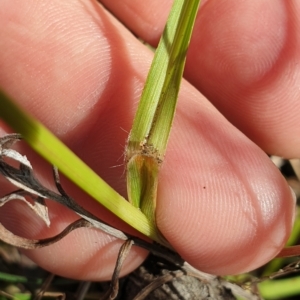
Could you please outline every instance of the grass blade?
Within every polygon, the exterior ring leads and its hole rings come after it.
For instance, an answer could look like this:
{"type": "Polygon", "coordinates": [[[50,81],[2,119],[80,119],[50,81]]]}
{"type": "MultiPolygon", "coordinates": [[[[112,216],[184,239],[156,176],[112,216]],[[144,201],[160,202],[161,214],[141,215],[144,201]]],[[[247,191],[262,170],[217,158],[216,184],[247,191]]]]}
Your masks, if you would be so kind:
{"type": "Polygon", "coordinates": [[[14,103],[5,93],[0,90],[0,117],[17,132],[22,134],[24,138],[31,147],[44,158],[53,165],[57,166],[60,171],[73,182],[88,194],[125,222],[145,235],[155,240],[157,236],[156,228],[151,224],[144,214],[133,206],[113,189],[104,181],[89,167],[82,161],[67,147],[46,128],[38,121],[25,112],[14,103]]]}
{"type": "Polygon", "coordinates": [[[199,6],[200,0],[175,0],[161,39],[155,54],[135,117],[132,129],[129,136],[126,152],[127,164],[127,177],[128,197],[130,202],[135,206],[140,208],[147,216],[152,223],[155,223],[156,193],[158,182],[158,170],[163,160],[173,120],[174,115],[187,52],[196,16],[199,6]]]}
{"type": "Polygon", "coordinates": [[[299,295],[300,293],[300,278],[298,275],[297,277],[282,279],[266,281],[259,284],[258,286],[261,296],[265,299],[273,299],[271,300],[280,299],[285,299],[292,296],[299,295]]]}

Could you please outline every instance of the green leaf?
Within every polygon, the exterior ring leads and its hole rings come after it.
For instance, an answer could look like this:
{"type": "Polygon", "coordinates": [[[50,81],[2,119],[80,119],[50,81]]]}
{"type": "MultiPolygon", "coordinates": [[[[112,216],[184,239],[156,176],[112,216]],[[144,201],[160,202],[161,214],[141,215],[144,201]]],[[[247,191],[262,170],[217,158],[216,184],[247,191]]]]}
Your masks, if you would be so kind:
{"type": "Polygon", "coordinates": [[[163,160],[173,120],[188,47],[197,12],[199,7],[200,0],[175,0],[161,39],[155,54],[140,101],[129,137],[126,151],[127,167],[127,185],[129,201],[135,206],[140,208],[147,216],[151,222],[155,223],[156,193],[158,182],[158,171],[163,160]]]}
{"type": "Polygon", "coordinates": [[[154,57],[136,114],[129,138],[127,149],[127,156],[131,157],[145,145],[153,149],[147,149],[151,154],[156,155],[162,159],[165,151],[175,111],[179,89],[185,63],[186,54],[189,44],[192,31],[199,5],[200,0],[175,0],[165,28],[154,57]]]}
{"type": "Polygon", "coordinates": [[[280,299],[285,299],[292,296],[299,295],[300,293],[300,277],[298,276],[299,277],[294,277],[290,278],[273,280],[263,282],[259,284],[258,285],[259,290],[261,295],[264,299],[273,299],[271,300],[280,299]]]}
{"type": "Polygon", "coordinates": [[[155,212],[155,206],[154,208],[155,201],[151,201],[156,198],[157,188],[158,165],[155,159],[151,157],[140,155],[136,155],[127,163],[127,171],[134,180],[131,180],[131,184],[128,185],[128,194],[131,195],[131,203],[136,207],[140,207],[141,204],[141,209],[146,215],[150,220],[154,219],[154,215],[150,215],[155,212]],[[146,203],[154,204],[152,206],[142,206],[146,203]],[[143,203],[141,203],[140,203],[140,199],[144,199],[143,203]],[[149,199],[145,200],[148,196],[149,199]]]}
{"type": "Polygon", "coordinates": [[[0,117],[17,132],[21,134],[30,146],[38,153],[53,165],[57,166],[60,172],[61,172],[84,191],[112,212],[131,226],[152,239],[157,241],[157,229],[153,226],[142,212],[134,207],[113,189],[104,181],[89,167],[81,160],[66,146],[38,121],[26,113],[11,100],[4,92],[0,90],[0,117]]]}
{"type": "Polygon", "coordinates": [[[42,284],[43,280],[40,278],[29,278],[25,276],[21,276],[7,273],[3,272],[0,272],[0,280],[1,282],[18,283],[23,283],[38,284],[42,284]]]}

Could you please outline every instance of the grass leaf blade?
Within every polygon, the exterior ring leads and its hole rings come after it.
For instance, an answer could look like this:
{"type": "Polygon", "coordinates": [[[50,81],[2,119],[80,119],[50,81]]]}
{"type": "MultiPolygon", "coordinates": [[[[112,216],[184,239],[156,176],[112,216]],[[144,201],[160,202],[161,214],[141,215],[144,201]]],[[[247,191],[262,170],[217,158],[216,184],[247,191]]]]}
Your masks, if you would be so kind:
{"type": "Polygon", "coordinates": [[[67,147],[46,128],[38,121],[18,107],[4,92],[0,90],[0,117],[17,132],[22,134],[23,137],[33,149],[53,165],[57,166],[61,172],[78,186],[113,213],[130,225],[145,235],[155,240],[157,233],[155,228],[149,221],[143,213],[134,207],[113,189],[104,181],[90,168],[82,161],[67,147]]]}

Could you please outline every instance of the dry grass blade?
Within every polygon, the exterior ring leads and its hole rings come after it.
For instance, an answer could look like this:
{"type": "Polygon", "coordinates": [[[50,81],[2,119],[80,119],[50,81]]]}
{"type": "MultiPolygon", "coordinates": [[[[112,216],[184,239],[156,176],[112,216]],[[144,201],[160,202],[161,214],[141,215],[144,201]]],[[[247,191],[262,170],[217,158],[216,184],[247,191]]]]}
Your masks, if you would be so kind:
{"type": "Polygon", "coordinates": [[[0,207],[11,201],[15,200],[19,200],[22,201],[33,210],[36,214],[38,216],[45,222],[48,227],[50,226],[50,221],[48,213],[48,209],[43,198],[38,196],[39,197],[35,197],[26,191],[22,190],[17,190],[1,198],[0,199],[0,207]],[[31,204],[31,203],[27,201],[26,196],[31,197],[29,198],[34,198],[34,204],[31,204]]]}
{"type": "Polygon", "coordinates": [[[22,237],[18,236],[14,234],[8,230],[0,223],[0,240],[4,241],[4,242],[13,246],[25,249],[35,249],[45,247],[57,242],[63,238],[67,235],[72,231],[79,228],[86,227],[84,228],[93,227],[91,223],[84,219],[80,219],[76,221],[67,226],[63,231],[56,235],[55,236],[44,239],[29,239],[22,237]]]}
{"type": "Polygon", "coordinates": [[[110,287],[103,299],[104,300],[112,300],[116,298],[118,294],[119,288],[119,275],[124,262],[128,255],[130,251],[133,244],[133,240],[130,240],[130,239],[125,242],[124,242],[119,251],[114,271],[110,285],[110,287]]]}
{"type": "Polygon", "coordinates": [[[35,298],[34,296],[34,300],[41,300],[43,296],[48,289],[55,276],[54,274],[50,274],[46,279],[43,284],[36,296],[35,298]]]}
{"type": "Polygon", "coordinates": [[[299,181],[300,179],[300,160],[298,159],[291,159],[289,160],[292,167],[299,181]]]}
{"type": "Polygon", "coordinates": [[[133,300],[143,300],[152,292],[164,284],[174,279],[182,276],[186,274],[182,271],[178,270],[178,271],[169,272],[168,274],[163,275],[159,277],[153,281],[140,292],[133,300]]]}

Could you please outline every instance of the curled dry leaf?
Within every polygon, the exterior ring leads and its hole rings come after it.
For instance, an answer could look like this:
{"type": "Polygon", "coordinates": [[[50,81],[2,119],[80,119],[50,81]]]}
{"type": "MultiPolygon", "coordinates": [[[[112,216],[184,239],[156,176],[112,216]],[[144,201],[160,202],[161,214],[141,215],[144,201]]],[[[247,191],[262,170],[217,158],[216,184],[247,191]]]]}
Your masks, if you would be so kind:
{"type": "Polygon", "coordinates": [[[2,205],[14,199],[22,200],[30,207],[49,225],[50,223],[46,206],[43,199],[47,198],[48,199],[53,200],[71,209],[81,217],[91,223],[96,228],[100,229],[105,232],[120,239],[127,240],[128,236],[121,231],[110,226],[101,221],[96,217],[79,205],[70,197],[66,194],[60,184],[58,172],[56,168],[54,169],[55,181],[57,188],[60,193],[56,193],[44,187],[35,177],[33,173],[33,169],[27,158],[16,151],[9,148],[16,142],[21,140],[21,136],[18,134],[11,134],[0,138],[0,173],[9,181],[14,185],[20,189],[2,198],[2,205]],[[5,158],[9,158],[20,164],[18,168],[14,167],[4,160],[5,158]],[[27,201],[25,196],[29,197],[33,200],[34,205],[27,201]]]}
{"type": "Polygon", "coordinates": [[[0,223],[0,239],[6,243],[7,243],[14,246],[25,249],[35,249],[40,248],[51,245],[52,244],[60,240],[72,231],[79,228],[88,227],[92,227],[91,223],[83,219],[80,219],[76,221],[67,226],[63,231],[58,234],[54,236],[49,238],[36,240],[34,239],[29,239],[18,236],[14,234],[8,230],[0,223]]]}
{"type": "Polygon", "coordinates": [[[48,227],[50,226],[50,221],[48,213],[48,209],[43,198],[38,196],[35,200],[33,205],[28,201],[27,200],[25,196],[27,196],[33,199],[33,195],[30,195],[27,191],[21,190],[17,190],[1,198],[0,199],[0,207],[1,207],[10,201],[15,200],[20,200],[26,203],[41,219],[45,222],[48,227]]]}

